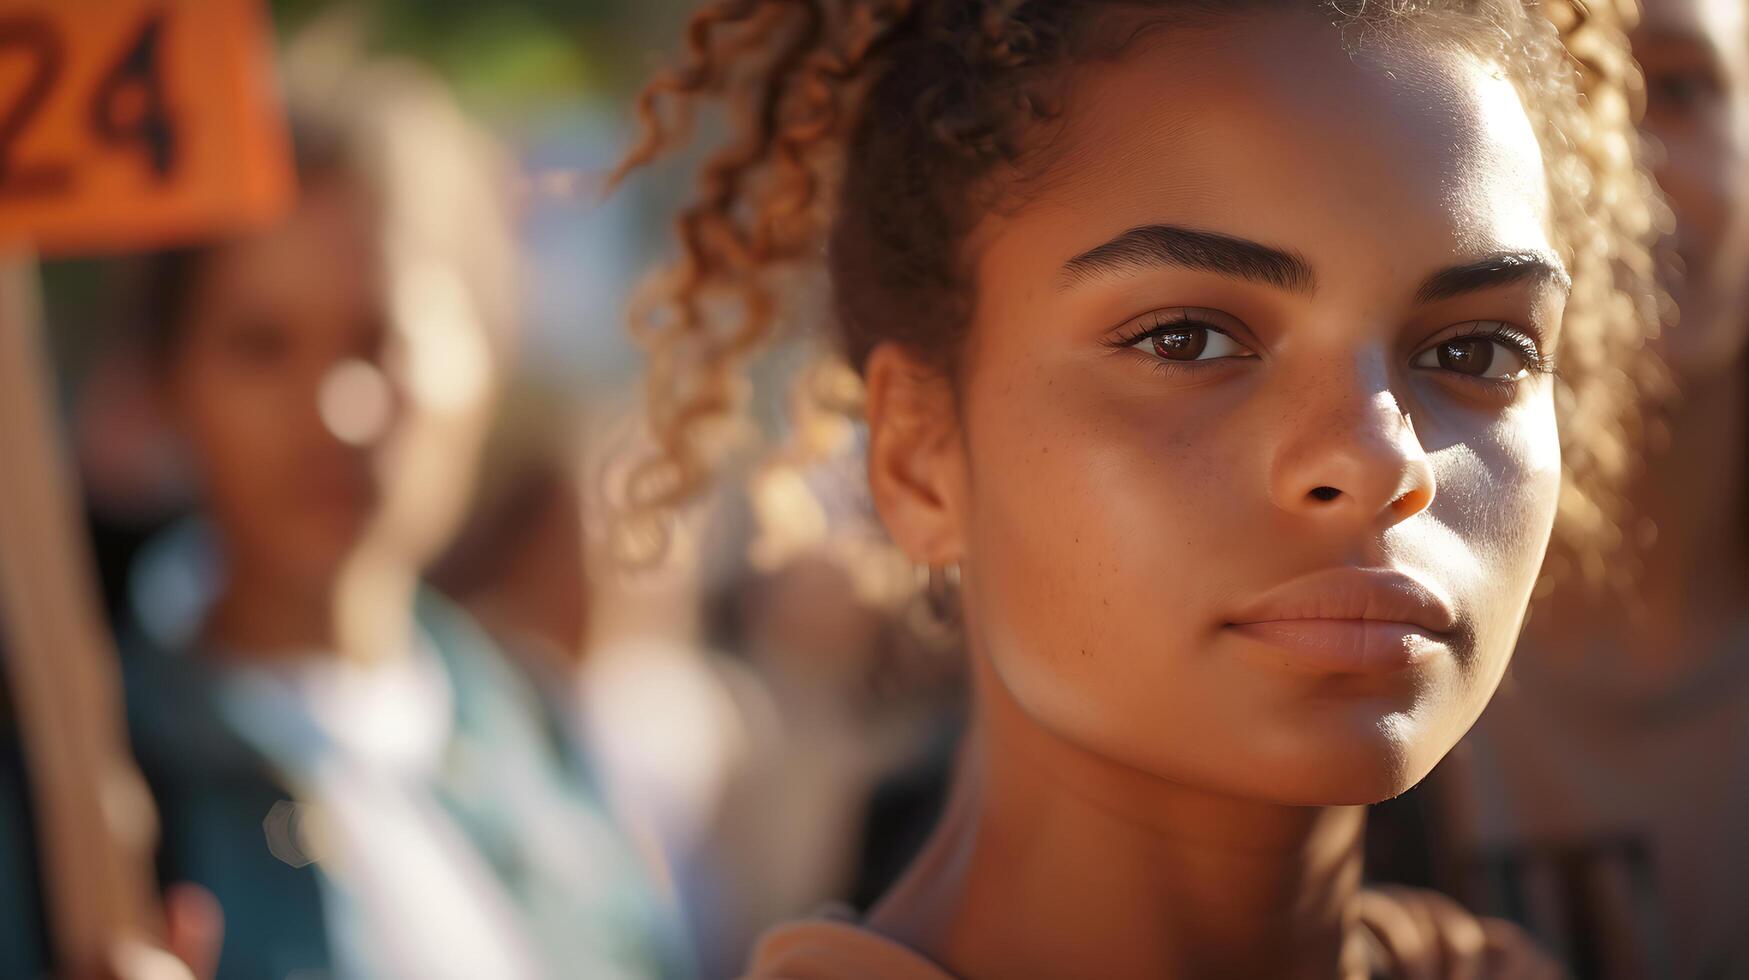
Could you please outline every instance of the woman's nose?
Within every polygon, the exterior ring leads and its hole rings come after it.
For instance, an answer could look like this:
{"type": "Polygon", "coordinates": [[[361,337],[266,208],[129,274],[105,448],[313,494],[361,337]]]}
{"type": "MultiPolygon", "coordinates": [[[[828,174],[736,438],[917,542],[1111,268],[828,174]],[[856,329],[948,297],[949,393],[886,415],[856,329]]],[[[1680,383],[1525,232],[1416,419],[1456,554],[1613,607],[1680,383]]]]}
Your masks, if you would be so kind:
{"type": "Polygon", "coordinates": [[[1435,473],[1410,419],[1389,389],[1367,392],[1356,391],[1338,398],[1317,400],[1304,405],[1298,426],[1281,444],[1271,475],[1270,497],[1277,507],[1287,512],[1314,520],[1345,521],[1388,528],[1428,508],[1436,493],[1435,473]]]}

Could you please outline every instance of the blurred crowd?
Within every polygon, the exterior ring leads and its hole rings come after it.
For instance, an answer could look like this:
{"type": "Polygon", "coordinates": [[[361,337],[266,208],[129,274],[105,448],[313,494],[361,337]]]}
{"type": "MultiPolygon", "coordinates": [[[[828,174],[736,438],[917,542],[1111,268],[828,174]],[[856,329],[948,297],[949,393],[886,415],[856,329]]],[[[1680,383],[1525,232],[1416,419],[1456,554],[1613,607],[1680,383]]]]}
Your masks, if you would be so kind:
{"type": "MultiPolygon", "coordinates": [[[[875,536],[847,420],[835,415],[836,449],[773,466],[673,536],[658,563],[628,567],[603,529],[614,468],[641,446],[631,360],[618,339],[632,236],[576,175],[620,148],[587,111],[537,125],[522,159],[510,138],[467,115],[445,79],[417,59],[373,53],[374,20],[354,10],[318,11],[283,41],[279,64],[299,189],[294,213],[276,227],[240,238],[48,270],[51,328],[65,338],[70,428],[104,600],[121,656],[130,746],[157,804],[157,871],[173,900],[189,886],[220,914],[217,976],[678,977],[731,974],[761,928],[831,899],[879,893],[929,825],[936,787],[883,786],[918,765],[945,765],[956,721],[956,663],[942,638],[917,629],[907,575],[875,536]],[[538,332],[542,318],[595,339],[538,332]]],[[[49,949],[16,732],[7,724],[7,886],[2,976],[41,976],[49,949]]]]}
{"type": "MultiPolygon", "coordinates": [[[[740,474],[676,527],[658,562],[626,564],[613,528],[615,474],[642,444],[633,361],[623,346],[621,311],[665,188],[639,185],[604,205],[589,180],[624,144],[612,83],[587,105],[503,125],[492,98],[459,99],[442,73],[410,57],[374,52],[372,32],[304,4],[281,39],[280,65],[300,187],[295,212],[277,227],[238,239],[46,270],[67,415],[106,612],[120,652],[131,748],[157,804],[157,876],[166,889],[195,884],[223,915],[217,977],[720,977],[733,975],[763,928],[834,902],[866,909],[917,850],[942,804],[963,710],[963,667],[952,637],[879,531],[862,477],[860,431],[833,396],[846,383],[801,330],[767,368],[796,376],[793,404],[758,406],[740,474]]],[[[1619,584],[1601,593],[1559,589],[1540,599],[1502,692],[1471,736],[1425,785],[1376,814],[1371,874],[1436,887],[1528,926],[1584,977],[1749,977],[1749,648],[1749,5],[1737,0],[1648,0],[1633,45],[1646,77],[1644,128],[1671,211],[1666,358],[1674,385],[1633,499],[1619,584]]],[[[44,975],[48,945],[13,712],[0,698],[0,977],[44,975]]]]}

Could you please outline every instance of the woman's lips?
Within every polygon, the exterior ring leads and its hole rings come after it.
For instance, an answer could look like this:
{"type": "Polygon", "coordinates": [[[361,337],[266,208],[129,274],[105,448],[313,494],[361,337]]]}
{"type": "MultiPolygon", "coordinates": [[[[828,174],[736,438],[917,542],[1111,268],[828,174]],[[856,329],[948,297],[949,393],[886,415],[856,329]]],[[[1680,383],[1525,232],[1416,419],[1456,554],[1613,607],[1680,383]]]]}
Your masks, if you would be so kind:
{"type": "Polygon", "coordinates": [[[1287,665],[1318,672],[1361,674],[1388,673],[1410,667],[1444,647],[1446,640],[1442,635],[1413,624],[1379,620],[1337,619],[1300,619],[1231,624],[1228,629],[1242,637],[1280,650],[1290,656],[1287,665]]]}
{"type": "Polygon", "coordinates": [[[1448,647],[1459,624],[1451,605],[1432,588],[1410,576],[1388,569],[1334,568],[1303,576],[1270,590],[1226,622],[1226,631],[1290,655],[1287,665],[1318,672],[1373,674],[1405,669],[1448,647]]]}

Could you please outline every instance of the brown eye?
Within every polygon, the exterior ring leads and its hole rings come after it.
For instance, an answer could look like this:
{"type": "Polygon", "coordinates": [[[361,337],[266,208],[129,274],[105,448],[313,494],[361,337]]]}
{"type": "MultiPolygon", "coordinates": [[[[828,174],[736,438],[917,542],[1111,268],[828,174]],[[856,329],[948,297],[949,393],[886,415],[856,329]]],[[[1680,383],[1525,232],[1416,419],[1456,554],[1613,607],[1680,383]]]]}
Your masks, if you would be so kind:
{"type": "Polygon", "coordinates": [[[1208,348],[1208,330],[1191,327],[1175,329],[1154,335],[1152,344],[1154,353],[1164,359],[1186,361],[1195,360],[1208,348]]]}
{"type": "Polygon", "coordinates": [[[1485,376],[1493,363],[1497,345],[1491,340],[1471,338],[1445,342],[1436,348],[1439,366],[1443,369],[1473,376],[1485,376]]]}
{"type": "Polygon", "coordinates": [[[1424,351],[1413,362],[1416,367],[1435,368],[1471,377],[1498,380],[1509,380],[1521,377],[1528,373],[1531,355],[1498,338],[1487,336],[1462,336],[1443,341],[1424,351]]]}
{"type": "Polygon", "coordinates": [[[1673,70],[1648,72],[1645,81],[1648,104],[1648,114],[1661,115],[1668,113],[1689,113],[1706,104],[1716,101],[1722,90],[1722,84],[1715,73],[1704,68],[1685,68],[1673,70]]]}
{"type": "Polygon", "coordinates": [[[1204,361],[1231,358],[1255,357],[1254,353],[1220,329],[1189,320],[1157,328],[1129,343],[1131,348],[1150,354],[1164,361],[1181,362],[1204,361]]]}

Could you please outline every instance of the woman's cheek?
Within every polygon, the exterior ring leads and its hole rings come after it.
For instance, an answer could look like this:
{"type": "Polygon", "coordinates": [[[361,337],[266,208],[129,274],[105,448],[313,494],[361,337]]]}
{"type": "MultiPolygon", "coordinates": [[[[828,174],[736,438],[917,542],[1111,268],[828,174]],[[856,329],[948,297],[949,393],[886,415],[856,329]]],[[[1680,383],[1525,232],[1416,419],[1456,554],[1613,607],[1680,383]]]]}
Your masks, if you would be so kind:
{"type": "Polygon", "coordinates": [[[1542,381],[1542,390],[1505,412],[1465,444],[1469,459],[1441,474],[1443,494],[1450,485],[1450,495],[1464,503],[1466,537],[1496,572],[1513,577],[1533,577],[1541,564],[1553,523],[1560,490],[1562,459],[1551,384],[1542,381]]]}
{"type": "Polygon", "coordinates": [[[1219,520],[1213,513],[1217,490],[1234,479],[1221,476],[1219,459],[1177,413],[1058,386],[1054,397],[1015,398],[1038,409],[1005,411],[981,428],[973,425],[968,584],[968,614],[1006,687],[1037,716],[1062,720],[1114,711],[1110,685],[1163,687],[1182,649],[1193,643],[1204,603],[1196,594],[1195,556],[1208,557],[1219,520]]]}
{"type": "Polygon", "coordinates": [[[1433,455],[1438,492],[1430,514],[1438,530],[1415,539],[1429,551],[1420,561],[1453,576],[1471,620],[1479,625],[1476,663],[1464,666],[1490,693],[1515,645],[1524,610],[1546,552],[1560,494],[1561,454],[1552,398],[1547,390],[1496,417],[1492,422],[1433,455]]]}

